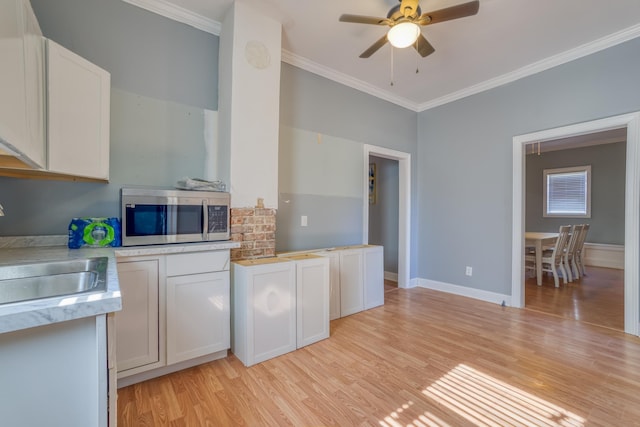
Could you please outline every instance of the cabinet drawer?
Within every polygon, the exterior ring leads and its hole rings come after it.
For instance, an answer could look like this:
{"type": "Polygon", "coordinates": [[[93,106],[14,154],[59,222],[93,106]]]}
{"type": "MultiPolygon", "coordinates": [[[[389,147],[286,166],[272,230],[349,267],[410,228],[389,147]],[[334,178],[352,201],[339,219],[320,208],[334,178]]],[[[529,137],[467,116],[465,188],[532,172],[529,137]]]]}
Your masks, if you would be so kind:
{"type": "Polygon", "coordinates": [[[173,276],[195,274],[210,272],[229,270],[230,250],[218,250],[220,251],[196,252],[166,255],[166,272],[167,276],[173,276]]]}

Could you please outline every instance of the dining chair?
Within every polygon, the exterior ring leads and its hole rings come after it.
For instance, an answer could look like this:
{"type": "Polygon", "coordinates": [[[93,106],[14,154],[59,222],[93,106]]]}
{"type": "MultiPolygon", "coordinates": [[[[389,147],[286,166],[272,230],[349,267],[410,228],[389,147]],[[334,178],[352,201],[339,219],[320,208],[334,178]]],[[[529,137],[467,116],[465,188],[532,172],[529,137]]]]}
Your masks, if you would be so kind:
{"type": "Polygon", "coordinates": [[[585,254],[584,246],[586,239],[586,237],[590,227],[589,224],[583,224],[583,227],[576,250],[576,254],[574,256],[575,261],[579,274],[582,276],[586,275],[586,271],[584,261],[584,252],[585,254]]]}
{"type": "MultiPolygon", "coordinates": [[[[555,287],[559,287],[559,281],[558,270],[560,270],[565,284],[567,283],[567,273],[565,269],[563,260],[565,251],[568,243],[571,228],[570,224],[559,228],[559,234],[553,249],[543,251],[542,256],[542,272],[550,272],[553,274],[555,287]]],[[[525,257],[525,268],[530,269],[536,269],[536,258],[535,254],[527,254],[525,257]]]]}
{"type": "Polygon", "coordinates": [[[567,276],[568,281],[571,282],[575,279],[579,279],[581,275],[576,261],[579,244],[584,226],[583,224],[578,224],[572,226],[569,240],[565,251],[564,252],[563,261],[567,276]]]}

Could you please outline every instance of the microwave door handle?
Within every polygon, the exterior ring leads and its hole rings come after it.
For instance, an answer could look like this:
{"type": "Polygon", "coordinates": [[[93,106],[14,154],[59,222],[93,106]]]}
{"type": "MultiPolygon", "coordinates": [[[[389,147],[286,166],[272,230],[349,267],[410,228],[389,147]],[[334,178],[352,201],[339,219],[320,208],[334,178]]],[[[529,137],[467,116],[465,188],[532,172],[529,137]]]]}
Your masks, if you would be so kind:
{"type": "Polygon", "coordinates": [[[208,238],[209,224],[208,225],[209,220],[208,213],[208,205],[207,200],[203,200],[202,202],[203,216],[203,221],[202,240],[207,242],[208,238]]]}

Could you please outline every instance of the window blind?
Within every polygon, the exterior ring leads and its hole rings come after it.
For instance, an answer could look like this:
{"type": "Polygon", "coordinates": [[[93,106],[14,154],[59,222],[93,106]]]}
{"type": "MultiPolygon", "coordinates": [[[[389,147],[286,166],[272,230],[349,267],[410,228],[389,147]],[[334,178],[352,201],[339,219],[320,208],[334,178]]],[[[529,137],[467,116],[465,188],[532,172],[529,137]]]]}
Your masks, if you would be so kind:
{"type": "Polygon", "coordinates": [[[547,214],[554,215],[568,215],[572,214],[579,215],[587,215],[587,171],[580,171],[576,172],[547,174],[547,214]]]}

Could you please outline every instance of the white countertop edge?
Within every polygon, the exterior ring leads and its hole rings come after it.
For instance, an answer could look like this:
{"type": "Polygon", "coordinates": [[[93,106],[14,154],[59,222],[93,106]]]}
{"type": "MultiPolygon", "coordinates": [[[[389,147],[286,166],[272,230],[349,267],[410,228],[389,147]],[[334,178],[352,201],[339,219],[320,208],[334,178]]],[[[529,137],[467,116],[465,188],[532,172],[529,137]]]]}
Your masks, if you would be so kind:
{"type": "Polygon", "coordinates": [[[212,242],[185,243],[175,244],[121,247],[114,248],[116,257],[129,257],[151,255],[158,255],[182,253],[229,249],[238,248],[241,246],[240,242],[230,241],[216,241],[212,242]]]}
{"type": "Polygon", "coordinates": [[[56,298],[49,298],[36,301],[29,301],[22,303],[11,304],[0,308],[0,333],[5,333],[77,319],[96,316],[121,310],[122,306],[120,292],[115,293],[109,292],[94,295],[100,295],[100,300],[88,301],[84,297],[68,305],[60,305],[61,301],[74,297],[56,298]]]}

